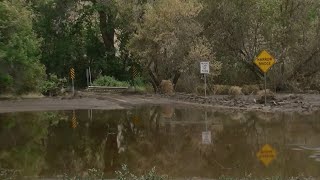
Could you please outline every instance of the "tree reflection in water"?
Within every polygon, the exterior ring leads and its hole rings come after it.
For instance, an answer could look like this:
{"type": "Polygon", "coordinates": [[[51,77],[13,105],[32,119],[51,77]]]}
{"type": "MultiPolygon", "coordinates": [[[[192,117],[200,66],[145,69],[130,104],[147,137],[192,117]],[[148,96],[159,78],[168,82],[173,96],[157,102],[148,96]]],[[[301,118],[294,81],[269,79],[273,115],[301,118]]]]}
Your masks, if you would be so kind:
{"type": "Polygon", "coordinates": [[[19,170],[23,175],[32,176],[54,177],[58,175],[66,174],[84,176],[88,174],[87,169],[94,168],[102,170],[107,177],[114,177],[114,171],[120,169],[122,164],[126,164],[136,173],[141,174],[155,166],[160,174],[166,174],[176,177],[190,177],[199,176],[216,178],[222,175],[227,175],[241,177],[249,173],[258,177],[278,175],[284,177],[295,176],[301,173],[312,176],[320,176],[318,169],[318,163],[314,159],[310,159],[307,151],[293,151],[294,144],[302,144],[307,147],[319,147],[318,140],[320,138],[319,113],[308,115],[277,113],[269,113],[208,111],[208,115],[206,125],[203,117],[204,111],[200,109],[178,108],[171,106],[156,106],[154,107],[145,107],[129,110],[104,111],[100,110],[86,111],[76,111],[78,126],[73,129],[70,125],[73,116],[72,111],[65,111],[46,113],[26,113],[0,114],[0,169],[10,169],[19,170]],[[271,144],[279,153],[278,159],[273,162],[267,170],[256,158],[256,152],[266,143],[271,144]],[[205,129],[212,132],[212,144],[208,145],[202,144],[201,134],[205,129]]]}

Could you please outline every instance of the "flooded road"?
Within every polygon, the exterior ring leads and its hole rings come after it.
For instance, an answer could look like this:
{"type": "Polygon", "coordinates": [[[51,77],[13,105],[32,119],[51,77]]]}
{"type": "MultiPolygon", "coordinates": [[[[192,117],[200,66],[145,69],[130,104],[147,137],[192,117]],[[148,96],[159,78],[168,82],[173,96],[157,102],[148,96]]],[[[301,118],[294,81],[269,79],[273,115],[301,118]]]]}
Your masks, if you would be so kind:
{"type": "Polygon", "coordinates": [[[224,112],[186,108],[175,108],[169,105],[145,107],[127,110],[90,110],[14,113],[0,114],[0,177],[9,176],[12,172],[24,177],[60,177],[65,174],[84,177],[88,169],[94,168],[103,171],[107,177],[115,177],[115,171],[120,169],[122,164],[126,164],[134,173],[141,174],[155,166],[158,173],[177,178],[192,177],[217,178],[221,176],[236,177],[272,177],[276,176],[287,177],[302,175],[316,177],[320,177],[320,112],[308,115],[277,113],[245,112],[224,112]],[[267,144],[272,148],[273,156],[265,157],[268,162],[268,167],[259,159],[257,153],[267,144]]]}

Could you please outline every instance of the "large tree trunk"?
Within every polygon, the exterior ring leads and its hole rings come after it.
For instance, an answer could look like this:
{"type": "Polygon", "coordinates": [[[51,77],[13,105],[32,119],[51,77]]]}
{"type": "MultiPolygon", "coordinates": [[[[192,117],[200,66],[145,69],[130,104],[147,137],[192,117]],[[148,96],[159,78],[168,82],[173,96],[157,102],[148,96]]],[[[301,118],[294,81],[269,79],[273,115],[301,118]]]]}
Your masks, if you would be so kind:
{"type": "Polygon", "coordinates": [[[159,92],[158,91],[158,87],[160,86],[160,82],[158,78],[156,76],[150,68],[148,71],[148,72],[151,79],[151,83],[153,87],[155,93],[159,92]]]}
{"type": "Polygon", "coordinates": [[[180,72],[176,72],[174,75],[172,83],[173,83],[174,87],[174,89],[176,89],[176,85],[181,75],[181,73],[180,72]]]}
{"type": "Polygon", "coordinates": [[[99,4],[100,7],[98,11],[99,17],[99,24],[102,37],[104,45],[105,46],[108,57],[112,57],[111,58],[115,57],[114,36],[115,38],[115,12],[113,12],[109,9],[111,8],[106,6],[107,5],[100,4],[98,3],[101,3],[96,1],[98,0],[89,0],[95,5],[99,4]]]}
{"type": "Polygon", "coordinates": [[[105,10],[99,10],[98,13],[99,13],[100,29],[102,36],[103,41],[105,46],[108,57],[114,58],[115,56],[114,38],[115,34],[114,23],[114,15],[109,12],[108,15],[105,10]]]}

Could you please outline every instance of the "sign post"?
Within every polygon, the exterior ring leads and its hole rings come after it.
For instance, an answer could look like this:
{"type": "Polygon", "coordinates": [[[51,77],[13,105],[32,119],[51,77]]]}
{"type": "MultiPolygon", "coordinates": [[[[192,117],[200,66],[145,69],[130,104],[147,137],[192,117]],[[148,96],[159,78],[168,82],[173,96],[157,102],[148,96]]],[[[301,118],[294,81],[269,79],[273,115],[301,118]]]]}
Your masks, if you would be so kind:
{"type": "Polygon", "coordinates": [[[89,81],[89,71],[90,70],[86,69],[86,74],[87,86],[89,87],[90,86],[89,81]]]}
{"type": "Polygon", "coordinates": [[[210,73],[210,67],[209,62],[200,62],[200,73],[203,74],[204,74],[204,79],[205,83],[204,88],[205,98],[206,96],[207,83],[206,80],[206,75],[210,73]]]}
{"type": "Polygon", "coordinates": [[[266,88],[267,84],[267,73],[270,69],[276,62],[274,57],[271,55],[265,50],[263,50],[257,57],[254,61],[254,64],[256,64],[264,74],[264,78],[265,94],[265,106],[267,102],[266,94],[267,94],[266,88]]]}
{"type": "Polygon", "coordinates": [[[73,97],[75,95],[74,82],[75,76],[75,72],[74,68],[71,68],[70,71],[70,75],[72,82],[72,89],[73,97]]]}
{"type": "Polygon", "coordinates": [[[267,97],[266,96],[267,92],[266,88],[267,90],[267,73],[264,73],[264,80],[265,94],[265,106],[267,102],[267,97]]]}
{"type": "Polygon", "coordinates": [[[136,67],[134,66],[136,65],[132,65],[131,69],[132,75],[132,83],[134,87],[135,91],[136,89],[135,79],[138,77],[138,72],[136,67]]]}
{"type": "Polygon", "coordinates": [[[212,143],[211,135],[211,131],[205,131],[203,132],[202,133],[202,144],[208,145],[212,143]]]}
{"type": "Polygon", "coordinates": [[[207,116],[207,111],[205,111],[205,123],[206,129],[203,133],[202,131],[202,144],[208,145],[212,143],[211,135],[211,131],[208,131],[207,116]]]}
{"type": "Polygon", "coordinates": [[[91,87],[92,85],[92,77],[90,65],[88,69],[89,73],[89,83],[91,87]]]}
{"type": "Polygon", "coordinates": [[[207,87],[206,76],[206,74],[204,74],[204,78],[205,84],[204,88],[205,98],[206,96],[207,92],[206,94],[207,87]]]}
{"type": "Polygon", "coordinates": [[[77,128],[78,124],[76,117],[76,114],[74,110],[73,109],[73,114],[71,122],[71,126],[73,129],[77,128]]]}

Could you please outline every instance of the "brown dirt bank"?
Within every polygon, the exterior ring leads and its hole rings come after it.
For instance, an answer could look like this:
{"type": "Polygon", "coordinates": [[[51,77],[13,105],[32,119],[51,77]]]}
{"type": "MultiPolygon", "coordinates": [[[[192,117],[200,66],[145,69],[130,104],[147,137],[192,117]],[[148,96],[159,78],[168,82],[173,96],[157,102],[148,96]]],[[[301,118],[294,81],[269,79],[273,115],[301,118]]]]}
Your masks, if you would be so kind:
{"type": "Polygon", "coordinates": [[[255,111],[272,112],[292,112],[309,113],[320,110],[320,95],[312,94],[301,94],[297,95],[289,94],[278,94],[275,99],[268,102],[267,106],[257,103],[254,96],[242,96],[234,97],[217,95],[208,97],[206,98],[199,96],[184,94],[177,94],[172,96],[158,95],[128,95],[113,93],[103,93],[81,92],[75,97],[59,97],[49,98],[29,99],[7,100],[0,100],[0,113],[28,111],[49,111],[62,110],[85,109],[103,109],[107,110],[114,109],[122,109],[145,105],[153,105],[170,104],[176,106],[188,106],[196,108],[211,108],[227,110],[255,111]]]}

